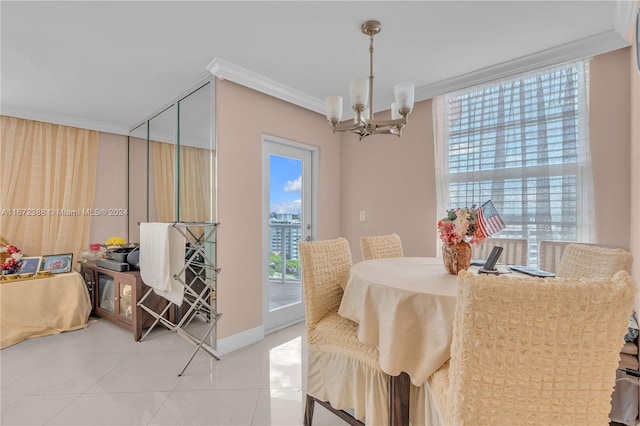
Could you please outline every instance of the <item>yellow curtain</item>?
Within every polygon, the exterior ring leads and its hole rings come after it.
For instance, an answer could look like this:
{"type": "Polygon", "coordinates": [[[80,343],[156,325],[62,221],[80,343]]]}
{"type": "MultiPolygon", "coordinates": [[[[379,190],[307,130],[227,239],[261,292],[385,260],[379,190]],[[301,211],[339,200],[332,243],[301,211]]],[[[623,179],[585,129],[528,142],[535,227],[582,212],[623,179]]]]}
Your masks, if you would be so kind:
{"type": "MultiPolygon", "coordinates": [[[[215,157],[215,151],[211,150],[186,146],[181,146],[181,160],[179,185],[180,193],[180,221],[188,222],[207,221],[214,220],[212,213],[215,209],[215,199],[212,167],[215,157]]],[[[154,184],[154,191],[156,203],[157,220],[161,222],[176,222],[175,159],[176,145],[172,144],[152,141],[152,153],[154,184]]]]}
{"type": "Polygon", "coordinates": [[[180,184],[180,217],[181,221],[192,222],[212,221],[212,217],[211,212],[214,207],[212,202],[215,198],[212,188],[212,172],[211,165],[216,152],[206,149],[185,146],[181,146],[181,153],[180,184]]]}
{"type": "Polygon", "coordinates": [[[60,253],[74,253],[74,258],[78,259],[79,252],[88,246],[91,220],[90,210],[94,205],[99,136],[97,131],[76,128],[10,117],[1,116],[0,150],[1,154],[0,211],[0,234],[11,243],[19,247],[25,254],[33,256],[60,253]]]}
{"type": "Polygon", "coordinates": [[[153,164],[154,190],[156,205],[157,222],[176,222],[175,207],[175,145],[174,144],[151,141],[152,157],[153,164]]]}

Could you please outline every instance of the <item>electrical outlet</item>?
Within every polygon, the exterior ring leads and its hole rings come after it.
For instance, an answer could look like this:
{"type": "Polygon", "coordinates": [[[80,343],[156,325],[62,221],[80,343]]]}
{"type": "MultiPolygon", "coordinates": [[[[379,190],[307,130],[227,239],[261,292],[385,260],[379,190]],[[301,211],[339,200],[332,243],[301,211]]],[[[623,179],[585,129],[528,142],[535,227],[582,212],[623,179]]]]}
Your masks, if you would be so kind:
{"type": "Polygon", "coordinates": [[[365,221],[366,219],[366,213],[363,209],[363,211],[360,211],[359,218],[360,216],[360,221],[365,221]]]}

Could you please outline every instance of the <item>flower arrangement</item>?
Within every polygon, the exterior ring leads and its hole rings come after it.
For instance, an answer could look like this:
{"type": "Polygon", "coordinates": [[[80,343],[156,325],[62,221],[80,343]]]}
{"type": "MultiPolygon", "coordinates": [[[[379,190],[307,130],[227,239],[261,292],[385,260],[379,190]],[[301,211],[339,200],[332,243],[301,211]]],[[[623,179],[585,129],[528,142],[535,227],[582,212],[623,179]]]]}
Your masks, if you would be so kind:
{"type": "Polygon", "coordinates": [[[439,220],[438,227],[440,238],[444,244],[454,244],[462,242],[468,242],[472,244],[480,244],[486,240],[486,236],[482,233],[476,223],[478,216],[478,210],[474,204],[471,208],[466,207],[448,210],[446,217],[439,220]]]}
{"type": "Polygon", "coordinates": [[[116,247],[121,247],[126,245],[126,240],[121,237],[111,237],[105,241],[104,245],[110,248],[115,246],[116,247]]]}
{"type": "Polygon", "coordinates": [[[20,250],[16,247],[12,245],[8,245],[0,248],[0,252],[8,254],[8,256],[4,262],[0,267],[2,271],[6,271],[6,273],[10,274],[14,273],[19,270],[19,269],[22,264],[22,254],[20,250]]]}

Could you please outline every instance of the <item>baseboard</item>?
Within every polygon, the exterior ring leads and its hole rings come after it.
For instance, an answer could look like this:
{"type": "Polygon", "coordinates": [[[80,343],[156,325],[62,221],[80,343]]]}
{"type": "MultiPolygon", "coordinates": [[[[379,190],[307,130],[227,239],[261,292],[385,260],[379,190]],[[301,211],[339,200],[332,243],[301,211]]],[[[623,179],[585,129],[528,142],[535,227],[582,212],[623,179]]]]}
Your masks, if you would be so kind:
{"type": "Polygon", "coordinates": [[[263,325],[222,339],[217,340],[217,351],[220,356],[260,341],[265,337],[263,325]]]}

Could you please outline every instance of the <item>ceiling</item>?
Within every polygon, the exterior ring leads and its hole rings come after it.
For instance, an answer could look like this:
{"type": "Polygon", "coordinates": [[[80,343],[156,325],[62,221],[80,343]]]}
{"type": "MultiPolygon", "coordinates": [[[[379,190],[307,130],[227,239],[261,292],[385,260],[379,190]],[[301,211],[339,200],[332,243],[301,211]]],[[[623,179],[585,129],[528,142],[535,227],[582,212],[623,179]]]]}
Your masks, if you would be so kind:
{"type": "Polygon", "coordinates": [[[348,79],[368,76],[368,38],[360,32],[360,25],[367,19],[381,20],[382,30],[374,39],[375,110],[388,109],[395,82],[414,81],[417,100],[524,70],[614,50],[628,45],[627,37],[636,5],[635,0],[581,1],[257,1],[102,1],[40,2],[3,0],[0,4],[1,32],[1,106],[3,114],[73,125],[122,134],[211,75],[207,67],[216,58],[218,76],[240,82],[264,79],[266,86],[294,95],[293,102],[320,113],[326,95],[341,95],[348,101],[348,79]]]}

